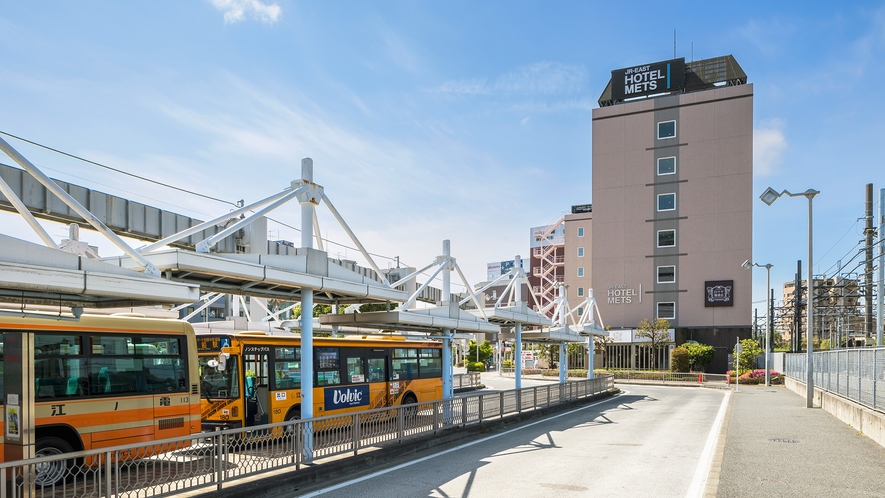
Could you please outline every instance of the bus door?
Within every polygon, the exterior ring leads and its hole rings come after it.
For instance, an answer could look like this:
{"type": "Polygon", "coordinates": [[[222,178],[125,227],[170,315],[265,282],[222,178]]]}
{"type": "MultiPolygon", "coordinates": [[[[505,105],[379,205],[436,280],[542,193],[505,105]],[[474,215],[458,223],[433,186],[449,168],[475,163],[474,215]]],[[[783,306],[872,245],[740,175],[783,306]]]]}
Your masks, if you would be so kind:
{"type": "Polygon", "coordinates": [[[388,383],[389,378],[388,371],[389,357],[388,350],[384,349],[369,349],[367,357],[368,366],[367,373],[367,382],[369,382],[372,402],[371,409],[389,406],[391,400],[388,383]]]}
{"type": "Polygon", "coordinates": [[[245,426],[263,425],[269,423],[270,402],[269,377],[272,373],[269,366],[269,355],[273,349],[269,346],[247,345],[243,347],[244,390],[245,410],[246,408],[245,426]]]}

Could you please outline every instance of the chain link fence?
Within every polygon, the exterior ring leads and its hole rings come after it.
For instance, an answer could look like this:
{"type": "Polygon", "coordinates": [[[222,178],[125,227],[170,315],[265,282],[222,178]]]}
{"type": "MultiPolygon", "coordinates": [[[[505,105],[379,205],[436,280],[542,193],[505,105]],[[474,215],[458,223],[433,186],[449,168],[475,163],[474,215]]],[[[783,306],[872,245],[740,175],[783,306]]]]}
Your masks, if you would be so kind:
{"type": "MultiPolygon", "coordinates": [[[[817,352],[813,353],[813,379],[815,388],[841,396],[862,405],[878,411],[885,409],[885,354],[885,348],[865,348],[861,349],[845,349],[817,352]]],[[[807,354],[803,353],[786,354],[785,375],[804,384],[806,380],[807,354]]]]}

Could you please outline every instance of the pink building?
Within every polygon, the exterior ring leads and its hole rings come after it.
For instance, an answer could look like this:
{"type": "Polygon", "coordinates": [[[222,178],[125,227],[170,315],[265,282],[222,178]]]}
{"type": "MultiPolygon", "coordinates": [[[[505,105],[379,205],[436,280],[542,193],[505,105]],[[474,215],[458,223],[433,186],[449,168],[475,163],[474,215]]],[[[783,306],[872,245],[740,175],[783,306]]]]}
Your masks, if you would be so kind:
{"type": "Polygon", "coordinates": [[[752,258],[753,87],[733,57],[728,56],[688,63],[678,59],[617,70],[593,112],[592,217],[592,266],[587,265],[604,323],[615,328],[635,329],[642,319],[667,318],[675,332],[676,345],[691,339],[717,347],[716,359],[708,371],[725,371],[727,355],[737,339],[750,337],[752,314],[752,272],[742,269],[741,262],[752,258]]]}

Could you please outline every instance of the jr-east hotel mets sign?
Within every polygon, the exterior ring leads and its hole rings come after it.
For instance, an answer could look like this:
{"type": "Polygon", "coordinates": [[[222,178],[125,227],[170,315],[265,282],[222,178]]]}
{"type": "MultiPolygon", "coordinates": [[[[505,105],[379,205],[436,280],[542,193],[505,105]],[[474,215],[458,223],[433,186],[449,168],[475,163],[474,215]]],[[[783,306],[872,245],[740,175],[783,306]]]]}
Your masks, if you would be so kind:
{"type": "Polygon", "coordinates": [[[612,71],[612,99],[621,100],[661,93],[666,93],[684,88],[685,78],[685,66],[684,58],[653,63],[612,71]]]}

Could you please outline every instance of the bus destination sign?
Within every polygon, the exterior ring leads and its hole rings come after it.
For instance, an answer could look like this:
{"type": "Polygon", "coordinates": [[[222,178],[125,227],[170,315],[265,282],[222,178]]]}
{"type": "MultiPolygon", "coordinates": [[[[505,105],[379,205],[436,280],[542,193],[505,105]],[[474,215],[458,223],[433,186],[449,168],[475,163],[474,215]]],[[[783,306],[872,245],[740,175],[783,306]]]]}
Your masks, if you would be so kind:
{"type": "Polygon", "coordinates": [[[685,87],[685,63],[684,58],[670,60],[626,68],[612,71],[611,90],[612,99],[620,100],[679,90],[685,87]]]}
{"type": "Polygon", "coordinates": [[[199,352],[220,352],[224,348],[230,348],[230,338],[226,337],[208,336],[199,336],[196,338],[197,342],[197,348],[199,352]]]}

